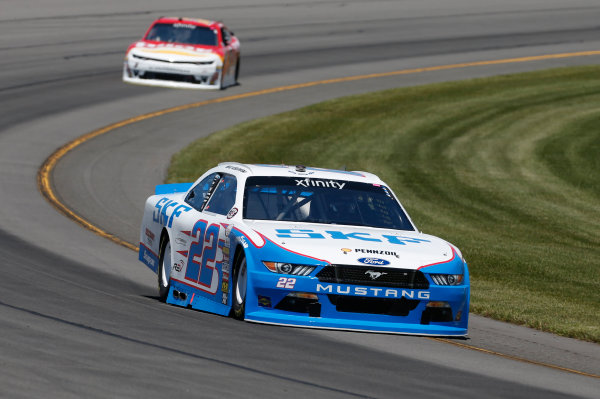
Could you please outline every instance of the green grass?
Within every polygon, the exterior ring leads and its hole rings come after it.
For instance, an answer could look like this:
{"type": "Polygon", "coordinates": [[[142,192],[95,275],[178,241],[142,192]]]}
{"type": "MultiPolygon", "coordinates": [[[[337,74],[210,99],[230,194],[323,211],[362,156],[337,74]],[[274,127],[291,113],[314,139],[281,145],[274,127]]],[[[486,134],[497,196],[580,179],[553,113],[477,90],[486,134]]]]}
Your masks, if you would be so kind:
{"type": "Polygon", "coordinates": [[[242,124],[199,140],[174,156],[168,177],[169,182],[193,181],[207,169],[223,161],[299,164],[339,169],[364,170],[377,174],[392,187],[421,231],[443,237],[459,246],[469,262],[472,287],[472,311],[479,314],[585,340],[600,342],[600,67],[578,67],[393,90],[339,99],[242,124]]]}

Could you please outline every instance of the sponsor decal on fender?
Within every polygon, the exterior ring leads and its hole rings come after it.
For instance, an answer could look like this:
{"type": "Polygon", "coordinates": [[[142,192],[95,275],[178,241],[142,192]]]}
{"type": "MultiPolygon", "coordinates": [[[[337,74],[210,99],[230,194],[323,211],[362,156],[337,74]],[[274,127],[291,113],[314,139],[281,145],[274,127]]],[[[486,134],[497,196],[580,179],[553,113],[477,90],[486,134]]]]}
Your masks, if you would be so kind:
{"type": "Polygon", "coordinates": [[[145,263],[153,268],[156,268],[156,262],[154,258],[146,252],[144,252],[143,255],[143,259],[145,263]]]}
{"type": "Polygon", "coordinates": [[[181,271],[183,268],[184,264],[184,260],[178,260],[177,262],[173,264],[173,269],[178,272],[182,272],[181,271]]]}
{"type": "Polygon", "coordinates": [[[146,228],[145,231],[146,240],[149,245],[152,246],[154,241],[155,235],[150,229],[146,228]]]}
{"type": "Polygon", "coordinates": [[[159,260],[157,256],[145,247],[143,243],[140,243],[139,252],[139,260],[145,264],[153,271],[156,273],[158,268],[158,264],[159,260]]]}
{"type": "Polygon", "coordinates": [[[234,217],[238,212],[238,208],[234,207],[230,209],[230,210],[227,214],[227,219],[230,219],[234,217]]]}
{"type": "Polygon", "coordinates": [[[258,295],[258,305],[264,307],[271,308],[271,301],[270,297],[269,297],[258,295]]]}
{"type": "Polygon", "coordinates": [[[188,240],[181,237],[177,237],[176,239],[175,237],[175,242],[177,245],[184,246],[188,246],[189,243],[188,240]]]}

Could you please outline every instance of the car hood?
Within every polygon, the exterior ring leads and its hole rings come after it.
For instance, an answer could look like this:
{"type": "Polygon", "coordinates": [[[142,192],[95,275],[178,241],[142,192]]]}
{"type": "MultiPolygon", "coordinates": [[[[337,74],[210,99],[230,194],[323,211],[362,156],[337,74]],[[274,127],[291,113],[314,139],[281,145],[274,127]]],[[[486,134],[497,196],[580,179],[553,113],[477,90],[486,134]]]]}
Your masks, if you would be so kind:
{"type": "Polygon", "coordinates": [[[289,224],[280,222],[262,221],[245,221],[248,227],[252,229],[266,241],[270,241],[287,250],[334,264],[361,265],[376,267],[394,267],[414,269],[426,266],[450,261],[457,255],[452,246],[440,238],[413,231],[392,230],[376,228],[336,225],[332,224],[309,224],[303,223],[289,224]]]}
{"type": "Polygon", "coordinates": [[[188,45],[166,44],[150,44],[142,42],[138,42],[131,49],[128,54],[129,56],[133,55],[146,58],[170,62],[207,62],[216,60],[221,61],[222,59],[219,54],[210,49],[188,45]]]}

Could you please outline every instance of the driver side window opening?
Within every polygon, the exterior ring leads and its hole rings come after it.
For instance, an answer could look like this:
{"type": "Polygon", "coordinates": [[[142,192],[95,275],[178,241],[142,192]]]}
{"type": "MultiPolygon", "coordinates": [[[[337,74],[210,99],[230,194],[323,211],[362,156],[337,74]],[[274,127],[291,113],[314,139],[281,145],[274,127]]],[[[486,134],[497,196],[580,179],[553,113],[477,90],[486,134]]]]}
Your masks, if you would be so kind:
{"type": "Polygon", "coordinates": [[[217,173],[213,173],[206,177],[191,190],[186,197],[185,202],[192,206],[195,210],[201,211],[207,200],[212,189],[218,183],[220,179],[220,175],[217,173]]]}
{"type": "Polygon", "coordinates": [[[237,189],[237,179],[232,175],[224,174],[219,181],[204,209],[206,211],[222,215],[226,215],[235,204],[237,189]]]}
{"type": "Polygon", "coordinates": [[[231,40],[231,36],[228,30],[224,28],[221,28],[221,33],[224,44],[225,45],[229,45],[229,44],[231,40]]]}

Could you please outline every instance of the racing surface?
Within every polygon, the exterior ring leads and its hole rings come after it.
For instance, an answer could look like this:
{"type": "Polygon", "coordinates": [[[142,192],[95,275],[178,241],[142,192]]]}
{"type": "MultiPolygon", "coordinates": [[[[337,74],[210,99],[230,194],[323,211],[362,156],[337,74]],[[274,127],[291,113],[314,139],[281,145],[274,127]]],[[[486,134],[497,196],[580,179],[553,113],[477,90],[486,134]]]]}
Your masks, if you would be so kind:
{"type": "Polygon", "coordinates": [[[3,1],[0,16],[0,208],[0,249],[3,277],[0,281],[0,362],[0,397],[275,397],[286,396],[345,397],[598,397],[600,379],[534,363],[543,363],[600,376],[600,346],[471,316],[469,340],[451,340],[454,344],[474,346],[506,355],[500,356],[422,337],[285,328],[238,322],[228,318],[164,305],[156,300],[156,277],[136,259],[138,254],[90,232],[55,210],[39,193],[35,182],[39,167],[56,148],[88,132],[142,114],[180,105],[221,98],[230,100],[161,115],[112,130],[81,145],[61,159],[53,174],[54,189],[62,202],[95,225],[135,245],[144,200],[162,180],[172,154],[196,138],[240,122],[340,96],[395,87],[560,66],[599,63],[600,56],[590,55],[445,69],[326,84],[259,95],[258,91],[281,86],[359,75],[490,60],[600,50],[600,6],[596,0],[539,0],[494,2],[490,0],[404,1],[203,1],[144,2],[142,10],[134,1],[35,0],[31,2],[3,1]],[[222,19],[242,41],[241,85],[220,92],[182,91],[124,85],[120,79],[124,51],[158,15],[187,15],[222,19]],[[256,93],[251,97],[235,98],[243,93],[256,93]]]}

